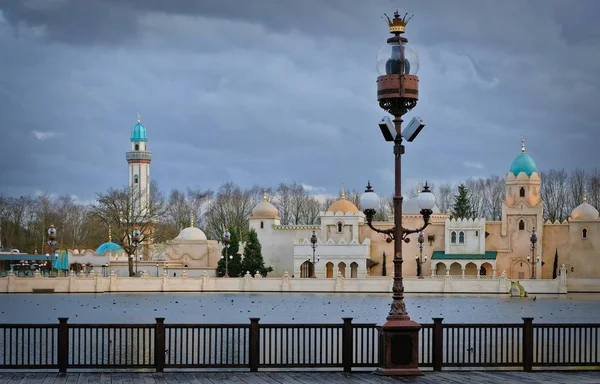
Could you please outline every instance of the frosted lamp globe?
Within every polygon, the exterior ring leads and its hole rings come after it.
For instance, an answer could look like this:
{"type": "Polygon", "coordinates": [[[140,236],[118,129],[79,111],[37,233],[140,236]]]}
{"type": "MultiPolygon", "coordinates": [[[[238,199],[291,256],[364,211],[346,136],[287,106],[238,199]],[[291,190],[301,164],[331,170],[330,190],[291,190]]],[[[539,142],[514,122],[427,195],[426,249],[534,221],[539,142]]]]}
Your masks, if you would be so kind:
{"type": "Polygon", "coordinates": [[[377,194],[373,191],[369,191],[363,193],[360,198],[360,205],[363,211],[368,210],[376,210],[379,204],[379,198],[377,194]]]}
{"type": "Polygon", "coordinates": [[[377,72],[379,76],[395,74],[402,74],[415,75],[418,73],[420,64],[418,54],[416,50],[412,46],[407,43],[397,42],[390,42],[382,47],[377,55],[376,66],[377,72]],[[401,62],[400,63],[402,51],[404,54],[404,69],[402,69],[401,62]]]}
{"type": "Polygon", "coordinates": [[[417,198],[417,202],[419,207],[423,210],[432,210],[435,205],[435,197],[432,192],[426,191],[422,191],[417,198]]]}

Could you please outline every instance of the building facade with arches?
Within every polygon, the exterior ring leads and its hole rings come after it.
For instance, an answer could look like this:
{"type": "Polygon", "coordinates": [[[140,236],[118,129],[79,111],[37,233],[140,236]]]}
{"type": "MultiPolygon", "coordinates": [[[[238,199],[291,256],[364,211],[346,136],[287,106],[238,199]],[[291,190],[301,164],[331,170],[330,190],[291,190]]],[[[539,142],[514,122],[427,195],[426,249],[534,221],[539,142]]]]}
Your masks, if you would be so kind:
{"type": "MultiPolygon", "coordinates": [[[[410,242],[403,244],[403,276],[417,276],[417,259],[425,260],[422,266],[423,274],[432,276],[447,275],[469,278],[491,278],[505,274],[509,279],[553,278],[563,263],[572,277],[600,277],[600,222],[598,210],[589,204],[585,195],[581,204],[575,208],[568,219],[561,222],[544,222],[544,205],[541,194],[541,174],[534,160],[526,151],[524,140],[522,140],[521,152],[513,161],[505,177],[505,193],[500,221],[490,221],[483,219],[452,219],[436,207],[431,218],[431,224],[424,232],[425,241],[421,249],[414,234],[410,242]],[[537,240],[533,248],[530,237],[535,230],[537,240]]],[[[372,231],[366,224],[364,216],[355,205],[348,201],[342,191],[342,196],[325,211],[320,213],[320,225],[281,225],[276,208],[269,202],[265,193],[264,201],[257,205],[250,218],[250,226],[256,230],[262,245],[265,262],[274,267],[273,276],[281,276],[287,271],[297,277],[310,277],[312,257],[311,236],[314,231],[318,235],[316,277],[334,278],[340,274],[346,278],[384,275],[383,263],[388,276],[393,274],[393,243],[388,242],[386,236],[372,231]]],[[[423,222],[415,199],[405,199],[403,203],[403,225],[407,228],[419,227],[423,222]]],[[[375,226],[382,229],[392,228],[393,222],[373,222],[375,226]]]]}

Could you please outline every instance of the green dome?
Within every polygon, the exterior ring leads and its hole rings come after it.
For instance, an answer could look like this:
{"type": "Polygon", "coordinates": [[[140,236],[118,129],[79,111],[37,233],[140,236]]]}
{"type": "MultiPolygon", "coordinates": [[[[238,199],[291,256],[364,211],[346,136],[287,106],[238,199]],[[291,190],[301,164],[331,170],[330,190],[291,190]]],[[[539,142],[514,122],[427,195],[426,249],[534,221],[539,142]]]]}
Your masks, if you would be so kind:
{"type": "Polygon", "coordinates": [[[146,129],[141,123],[141,117],[139,111],[138,112],[137,124],[132,128],[131,135],[131,142],[141,142],[139,141],[147,142],[147,136],[146,129]]]}
{"type": "Polygon", "coordinates": [[[147,135],[145,127],[140,123],[139,122],[132,128],[131,137],[131,141],[134,142],[138,141],[137,142],[141,141],[146,142],[147,140],[147,135]]]}
{"type": "Polygon", "coordinates": [[[535,162],[529,155],[525,153],[521,153],[519,156],[514,159],[512,163],[510,168],[510,172],[517,176],[523,171],[527,176],[531,176],[532,172],[539,172],[537,166],[535,162]]]}

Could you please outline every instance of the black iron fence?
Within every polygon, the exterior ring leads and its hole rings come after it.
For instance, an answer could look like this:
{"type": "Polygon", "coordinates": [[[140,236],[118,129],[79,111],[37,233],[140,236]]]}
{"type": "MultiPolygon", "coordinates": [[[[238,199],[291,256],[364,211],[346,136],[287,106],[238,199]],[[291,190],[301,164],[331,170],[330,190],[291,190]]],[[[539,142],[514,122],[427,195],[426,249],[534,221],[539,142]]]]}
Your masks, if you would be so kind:
{"type": "MultiPolygon", "coordinates": [[[[64,373],[70,368],[98,369],[103,368],[148,368],[161,372],[165,369],[240,368],[255,371],[266,368],[317,368],[342,369],[347,372],[355,368],[379,367],[382,338],[381,328],[374,324],[357,324],[345,317],[342,324],[260,324],[259,318],[251,318],[248,324],[165,324],[164,318],[157,318],[154,324],[105,325],[101,324],[69,324],[66,318],[59,318],[59,324],[0,324],[0,369],[57,369],[64,373]]],[[[419,365],[438,371],[444,368],[459,367],[513,367],[530,371],[535,367],[565,366],[569,367],[599,366],[600,324],[534,324],[532,318],[524,318],[522,323],[510,324],[444,324],[442,318],[433,318],[433,324],[423,324],[419,338],[419,365]]]]}

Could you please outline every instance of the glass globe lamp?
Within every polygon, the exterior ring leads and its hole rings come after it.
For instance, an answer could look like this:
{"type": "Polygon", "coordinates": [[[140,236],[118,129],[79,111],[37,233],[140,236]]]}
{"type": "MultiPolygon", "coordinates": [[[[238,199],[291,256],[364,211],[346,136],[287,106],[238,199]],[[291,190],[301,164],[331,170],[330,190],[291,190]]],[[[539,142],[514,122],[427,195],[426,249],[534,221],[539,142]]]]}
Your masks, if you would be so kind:
{"type": "Polygon", "coordinates": [[[374,214],[376,209],[379,204],[379,198],[373,189],[369,181],[364,193],[360,196],[360,205],[363,210],[366,214],[370,213],[374,214]]]}
{"type": "Polygon", "coordinates": [[[427,187],[427,183],[417,198],[417,202],[419,207],[423,210],[432,210],[435,205],[435,198],[434,194],[430,191],[428,185],[427,187]]]}
{"type": "Polygon", "coordinates": [[[376,65],[377,72],[379,76],[398,74],[416,75],[419,70],[419,58],[416,50],[406,42],[394,41],[388,43],[381,48],[377,56],[376,65]],[[404,54],[404,68],[402,68],[401,61],[402,51],[404,54]]]}

